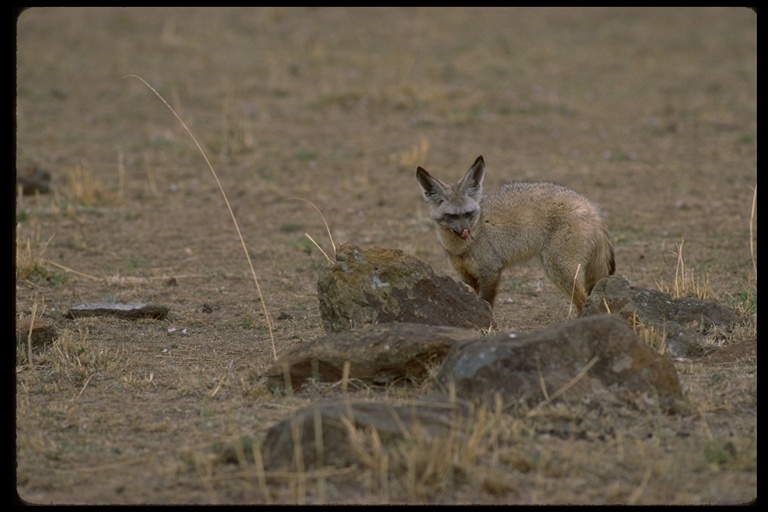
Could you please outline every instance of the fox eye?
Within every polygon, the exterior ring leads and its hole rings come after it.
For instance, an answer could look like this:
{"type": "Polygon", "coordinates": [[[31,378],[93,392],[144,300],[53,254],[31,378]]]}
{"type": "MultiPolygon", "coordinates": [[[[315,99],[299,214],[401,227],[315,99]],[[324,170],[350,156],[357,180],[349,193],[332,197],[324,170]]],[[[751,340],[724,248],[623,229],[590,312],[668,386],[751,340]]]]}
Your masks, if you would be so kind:
{"type": "Polygon", "coordinates": [[[465,212],[453,214],[446,214],[446,217],[451,220],[470,219],[474,214],[473,210],[469,212],[465,212]]]}

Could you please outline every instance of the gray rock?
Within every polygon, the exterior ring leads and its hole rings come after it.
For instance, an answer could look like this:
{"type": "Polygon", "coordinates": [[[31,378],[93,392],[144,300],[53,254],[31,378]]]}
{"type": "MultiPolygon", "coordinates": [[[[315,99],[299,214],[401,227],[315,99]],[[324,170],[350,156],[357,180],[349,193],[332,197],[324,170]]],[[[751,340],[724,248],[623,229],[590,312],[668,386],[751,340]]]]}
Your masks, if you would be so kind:
{"type": "Polygon", "coordinates": [[[368,324],[392,322],[410,322],[424,324],[486,329],[492,325],[493,319],[490,305],[481,299],[469,288],[447,276],[438,276],[428,264],[399,250],[376,247],[364,250],[354,245],[344,244],[337,249],[335,265],[321,269],[317,288],[321,316],[326,332],[340,332],[368,324]]]}
{"type": "Polygon", "coordinates": [[[330,465],[342,467],[354,464],[364,455],[359,452],[361,443],[365,449],[365,437],[375,433],[380,443],[377,449],[389,449],[399,441],[408,439],[412,435],[421,435],[433,440],[465,431],[471,420],[471,407],[463,403],[431,402],[420,401],[412,404],[400,405],[366,402],[350,402],[324,403],[311,405],[294,413],[268,430],[262,445],[262,454],[266,471],[290,470],[295,472],[315,469],[330,465]]]}
{"type": "Polygon", "coordinates": [[[655,328],[666,333],[666,347],[672,355],[683,356],[688,354],[699,345],[701,339],[715,326],[732,327],[740,320],[732,310],[718,303],[689,297],[675,298],[661,291],[630,286],[629,282],[621,276],[610,276],[599,281],[595,286],[587,300],[581,314],[581,317],[607,312],[621,316],[631,325],[639,325],[655,328]]]}
{"type": "Polygon", "coordinates": [[[500,333],[479,341],[473,341],[457,345],[449,352],[438,376],[438,381],[446,388],[454,387],[456,396],[465,399],[491,401],[495,392],[500,393],[505,404],[523,403],[529,406],[542,402],[566,387],[558,399],[581,400],[593,394],[609,394],[630,402],[639,397],[658,397],[662,407],[667,410],[677,410],[683,398],[677,374],[672,361],[637,340],[631,328],[619,317],[605,314],[565,321],[537,332],[521,334],[500,333]],[[575,379],[588,366],[588,370],[581,378],[575,379]]]}
{"type": "Polygon", "coordinates": [[[369,325],[341,333],[332,333],[314,340],[293,350],[279,359],[267,372],[268,385],[273,389],[284,389],[288,381],[293,389],[299,388],[311,378],[321,382],[336,382],[342,379],[344,363],[350,361],[349,378],[372,384],[386,384],[403,379],[412,381],[424,378],[430,364],[441,362],[452,346],[458,342],[479,337],[478,331],[453,327],[391,322],[393,323],[369,325]]]}
{"type": "Polygon", "coordinates": [[[169,311],[168,307],[160,305],[137,302],[125,303],[93,302],[91,303],[79,303],[72,305],[65,316],[69,318],[96,316],[111,316],[123,319],[154,318],[157,319],[165,319],[169,311]]]}

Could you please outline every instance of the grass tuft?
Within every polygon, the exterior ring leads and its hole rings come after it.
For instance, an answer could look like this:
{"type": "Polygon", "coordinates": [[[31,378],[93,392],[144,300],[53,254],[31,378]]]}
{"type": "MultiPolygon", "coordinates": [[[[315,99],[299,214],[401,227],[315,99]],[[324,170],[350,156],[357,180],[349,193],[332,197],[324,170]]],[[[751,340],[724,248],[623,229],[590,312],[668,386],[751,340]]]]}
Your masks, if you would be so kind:
{"type": "Polygon", "coordinates": [[[670,294],[673,298],[690,297],[694,297],[703,300],[712,299],[713,293],[709,285],[707,276],[700,277],[695,274],[694,270],[687,267],[683,257],[683,253],[684,239],[677,246],[677,251],[672,253],[676,255],[676,267],[673,281],[670,284],[665,281],[662,268],[661,276],[657,284],[660,291],[670,294]]]}
{"type": "Polygon", "coordinates": [[[66,281],[66,276],[60,273],[50,270],[46,265],[46,261],[44,255],[46,249],[53,237],[53,234],[41,245],[38,239],[22,238],[21,234],[22,228],[21,223],[18,223],[16,229],[15,260],[15,276],[17,281],[33,279],[40,279],[55,284],[60,284],[66,281]]]}

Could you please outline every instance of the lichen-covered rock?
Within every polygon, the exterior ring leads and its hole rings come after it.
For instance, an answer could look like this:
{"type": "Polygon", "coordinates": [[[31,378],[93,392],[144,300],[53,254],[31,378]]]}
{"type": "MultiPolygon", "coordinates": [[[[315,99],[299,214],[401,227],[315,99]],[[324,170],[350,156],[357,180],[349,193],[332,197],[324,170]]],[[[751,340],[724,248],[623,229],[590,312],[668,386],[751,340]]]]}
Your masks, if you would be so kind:
{"type": "Polygon", "coordinates": [[[318,296],[322,321],[326,332],[339,332],[368,324],[392,322],[409,322],[425,324],[487,329],[493,324],[491,307],[466,286],[447,276],[437,275],[428,264],[400,250],[375,247],[365,250],[354,245],[346,244],[338,247],[335,265],[321,269],[318,281],[318,296]]]}

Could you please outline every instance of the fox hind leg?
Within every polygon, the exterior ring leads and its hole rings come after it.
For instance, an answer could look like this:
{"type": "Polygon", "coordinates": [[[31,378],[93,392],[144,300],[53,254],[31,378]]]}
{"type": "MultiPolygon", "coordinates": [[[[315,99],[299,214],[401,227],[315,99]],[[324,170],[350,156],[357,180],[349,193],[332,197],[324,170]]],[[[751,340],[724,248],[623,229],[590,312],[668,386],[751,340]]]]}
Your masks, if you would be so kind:
{"type": "Polygon", "coordinates": [[[581,265],[567,261],[557,257],[553,257],[546,253],[542,253],[542,262],[546,274],[571,301],[580,313],[588,295],[585,284],[585,275],[586,269],[581,265]]]}

